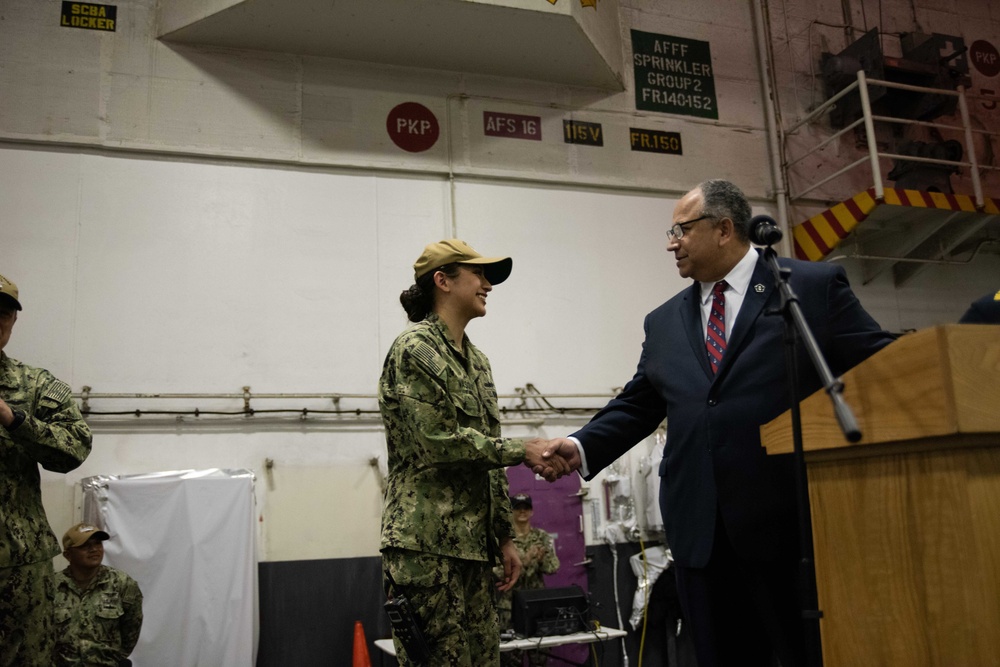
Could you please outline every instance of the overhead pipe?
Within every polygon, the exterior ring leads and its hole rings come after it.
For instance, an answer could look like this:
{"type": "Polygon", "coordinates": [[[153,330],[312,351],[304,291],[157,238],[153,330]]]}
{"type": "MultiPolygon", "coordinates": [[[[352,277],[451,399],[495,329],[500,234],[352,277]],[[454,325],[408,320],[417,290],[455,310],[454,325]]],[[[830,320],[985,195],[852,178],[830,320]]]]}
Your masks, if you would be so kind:
{"type": "MultiPolygon", "coordinates": [[[[318,393],[252,393],[250,386],[244,386],[241,393],[217,393],[201,392],[179,393],[95,393],[90,386],[84,386],[82,392],[73,395],[80,400],[83,414],[88,419],[104,422],[110,421],[135,423],[133,419],[145,417],[145,421],[163,421],[165,417],[181,424],[191,417],[200,422],[210,422],[251,418],[258,420],[283,422],[312,420],[349,425],[381,425],[379,410],[374,407],[342,408],[341,399],[359,399],[372,404],[378,402],[375,394],[318,393]],[[94,399],[131,400],[167,400],[190,399],[221,400],[242,400],[242,409],[204,409],[199,407],[173,410],[133,408],[122,410],[95,410],[90,402],[94,399]],[[250,405],[253,399],[265,400],[310,399],[330,400],[335,406],[331,409],[300,407],[261,408],[250,405]]],[[[519,389],[518,393],[501,395],[497,398],[521,401],[517,406],[500,408],[501,422],[507,425],[542,426],[547,419],[562,419],[587,418],[598,411],[601,407],[555,406],[548,399],[609,399],[611,394],[570,393],[566,394],[543,394],[529,382],[524,389],[519,389]],[[538,407],[528,407],[526,398],[538,400],[538,407]]]]}

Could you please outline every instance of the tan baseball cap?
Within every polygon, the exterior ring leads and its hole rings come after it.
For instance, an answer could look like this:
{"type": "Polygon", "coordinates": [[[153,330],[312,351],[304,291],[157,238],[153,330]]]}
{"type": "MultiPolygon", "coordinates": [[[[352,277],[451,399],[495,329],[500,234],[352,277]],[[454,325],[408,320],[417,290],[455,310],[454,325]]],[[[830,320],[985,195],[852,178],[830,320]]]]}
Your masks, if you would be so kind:
{"type": "Polygon", "coordinates": [[[416,280],[435,269],[450,263],[475,264],[483,266],[484,274],[491,284],[495,285],[501,283],[509,277],[512,269],[512,259],[508,257],[484,257],[463,241],[458,239],[450,239],[427,245],[422,254],[414,264],[414,275],[416,280]]]}
{"type": "Polygon", "coordinates": [[[108,533],[91,524],[83,522],[73,526],[66,532],[62,539],[62,543],[64,551],[72,547],[78,547],[84,544],[92,538],[97,537],[100,541],[108,540],[110,537],[108,533]]]}
{"type": "Polygon", "coordinates": [[[12,301],[17,310],[22,310],[22,307],[18,299],[18,289],[15,283],[2,275],[0,275],[0,294],[12,301]]]}

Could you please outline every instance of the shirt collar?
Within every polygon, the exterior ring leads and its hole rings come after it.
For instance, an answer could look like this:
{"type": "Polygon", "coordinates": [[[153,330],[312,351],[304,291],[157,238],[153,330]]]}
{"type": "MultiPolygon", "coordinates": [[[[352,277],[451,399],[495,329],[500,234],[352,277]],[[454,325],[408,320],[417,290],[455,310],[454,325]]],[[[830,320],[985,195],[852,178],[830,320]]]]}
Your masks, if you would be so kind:
{"type": "MultiPolygon", "coordinates": [[[[741,295],[745,295],[754,272],[758,258],[758,254],[751,245],[746,253],[724,278],[730,289],[741,295]]],[[[711,296],[715,282],[701,282],[700,287],[700,296],[702,304],[707,303],[711,296]]]]}
{"type": "Polygon", "coordinates": [[[462,346],[456,345],[451,339],[446,323],[433,311],[426,316],[425,320],[437,333],[443,340],[445,344],[461,356],[464,356],[463,352],[463,348],[468,349],[470,342],[467,334],[463,334],[462,346]]]}

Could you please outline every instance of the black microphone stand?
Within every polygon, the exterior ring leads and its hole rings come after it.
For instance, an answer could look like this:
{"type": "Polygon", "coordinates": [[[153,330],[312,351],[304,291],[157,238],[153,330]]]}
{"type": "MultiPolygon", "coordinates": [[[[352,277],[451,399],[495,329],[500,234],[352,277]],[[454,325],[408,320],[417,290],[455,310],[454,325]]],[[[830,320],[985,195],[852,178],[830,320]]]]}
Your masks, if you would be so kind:
{"type": "Polygon", "coordinates": [[[778,265],[776,252],[768,245],[763,251],[764,259],[772,272],[781,297],[780,308],[768,314],[782,314],[784,321],[784,334],[785,354],[791,400],[791,406],[801,559],[799,569],[803,627],[808,667],[822,667],[822,652],[819,622],[823,614],[818,608],[818,598],[815,576],[807,476],[802,443],[802,432],[799,402],[799,385],[797,365],[797,347],[800,340],[805,344],[806,349],[827,393],[831,398],[839,424],[848,442],[858,442],[862,436],[853,413],[842,397],[843,382],[833,376],[803,315],[797,298],[788,281],[792,269],[778,265]]]}

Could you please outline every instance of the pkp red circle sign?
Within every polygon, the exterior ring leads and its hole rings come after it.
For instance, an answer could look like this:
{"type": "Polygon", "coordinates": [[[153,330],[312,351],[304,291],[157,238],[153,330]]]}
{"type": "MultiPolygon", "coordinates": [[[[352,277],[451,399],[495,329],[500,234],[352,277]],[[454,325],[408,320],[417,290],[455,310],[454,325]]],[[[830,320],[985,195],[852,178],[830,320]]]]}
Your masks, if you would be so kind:
{"type": "Polygon", "coordinates": [[[969,58],[973,65],[979,72],[988,77],[996,76],[1000,71],[1000,54],[995,46],[989,42],[982,40],[975,40],[970,47],[969,58]]]}
{"type": "Polygon", "coordinates": [[[434,145],[439,137],[440,131],[438,121],[434,115],[427,107],[415,102],[405,102],[394,107],[387,116],[386,127],[388,133],[393,142],[399,147],[409,152],[419,152],[426,151],[434,145]]]}

